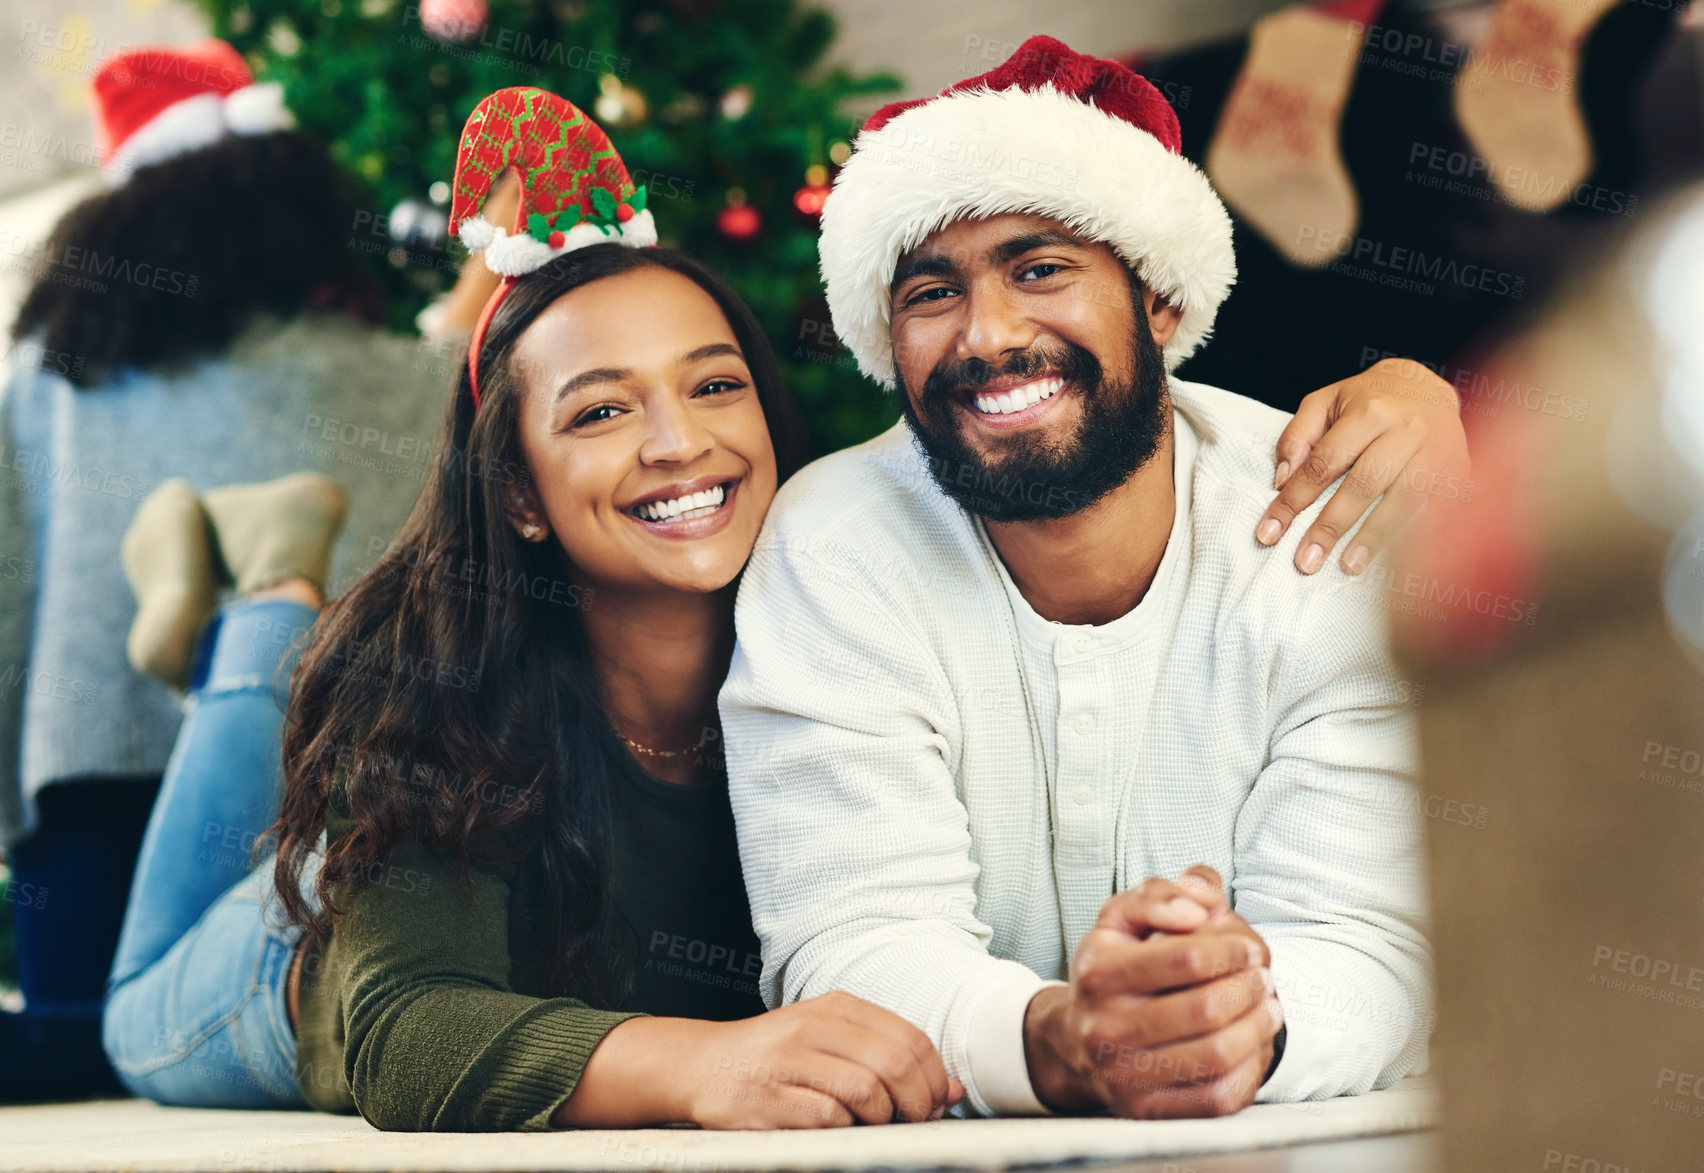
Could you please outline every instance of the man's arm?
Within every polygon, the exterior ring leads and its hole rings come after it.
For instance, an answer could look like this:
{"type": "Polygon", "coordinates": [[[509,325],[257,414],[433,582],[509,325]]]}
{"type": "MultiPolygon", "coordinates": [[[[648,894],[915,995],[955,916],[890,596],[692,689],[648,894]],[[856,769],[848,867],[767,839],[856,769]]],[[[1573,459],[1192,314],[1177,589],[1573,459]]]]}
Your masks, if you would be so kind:
{"type": "Polygon", "coordinates": [[[1142,1117],[1224,1114],[1255,1100],[1294,1100],[1364,1092],[1415,1070],[1422,1060],[1431,1017],[1416,796],[1406,776],[1412,765],[1411,728],[1383,647],[1376,589],[1320,582],[1317,594],[1285,628],[1274,690],[1272,753],[1239,817],[1235,838],[1235,908],[1228,905],[1212,869],[1194,867],[1177,883],[1155,876],[1109,900],[1072,959],[1070,987],[1038,993],[1023,1022],[1031,1082],[1042,1102],[1062,1110],[1103,1105],[1118,1114],[1142,1117]]]}
{"type": "Polygon", "coordinates": [[[1269,757],[1238,817],[1230,888],[1235,909],[1267,943],[1287,1027],[1285,1055],[1257,1097],[1264,1101],[1291,1101],[1365,1092],[1386,1085],[1422,1066],[1432,1019],[1430,948],[1425,936],[1425,879],[1412,712],[1385,649],[1382,588],[1348,581],[1320,586],[1287,631],[1274,689],[1275,724],[1269,757]]]}
{"type": "Polygon", "coordinates": [[[781,546],[762,542],[742,578],[737,619],[740,640],[720,702],[728,753],[730,789],[755,929],[763,943],[762,993],[770,1007],[841,989],[889,1009],[924,1029],[978,1114],[1040,1112],[1025,1071],[1020,1022],[1030,998],[1048,983],[1022,964],[989,956],[990,927],[978,920],[967,812],[956,791],[947,756],[957,721],[956,706],[938,666],[878,575],[814,542],[781,546]]]}

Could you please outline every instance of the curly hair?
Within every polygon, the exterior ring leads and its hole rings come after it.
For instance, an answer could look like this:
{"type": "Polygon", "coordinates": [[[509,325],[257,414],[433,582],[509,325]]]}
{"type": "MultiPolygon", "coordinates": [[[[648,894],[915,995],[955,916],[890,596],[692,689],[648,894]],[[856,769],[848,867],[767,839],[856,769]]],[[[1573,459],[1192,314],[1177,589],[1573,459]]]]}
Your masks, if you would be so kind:
{"type": "Polygon", "coordinates": [[[147,370],[226,348],[258,311],[288,318],[310,305],[349,310],[376,321],[377,296],[348,245],[355,208],[346,177],[319,143],[293,130],[257,136],[230,136],[210,146],[139,169],[124,184],[84,199],[61,219],[36,261],[35,281],[12,327],[15,340],[34,339],[48,350],[81,359],[63,373],[80,386],[92,387],[126,367],[147,370]]]}

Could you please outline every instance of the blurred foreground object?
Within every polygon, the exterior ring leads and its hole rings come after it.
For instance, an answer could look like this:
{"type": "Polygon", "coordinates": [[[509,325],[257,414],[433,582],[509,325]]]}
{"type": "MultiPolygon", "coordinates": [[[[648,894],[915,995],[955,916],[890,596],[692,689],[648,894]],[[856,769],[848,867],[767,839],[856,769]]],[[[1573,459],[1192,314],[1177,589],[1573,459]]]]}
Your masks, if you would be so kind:
{"type": "Polygon", "coordinates": [[[1704,1149],[1704,754],[1704,650],[1688,642],[1704,635],[1704,313],[1704,189],[1677,197],[1629,247],[1572,284],[1529,329],[1492,354],[1487,374],[1517,380],[1534,392],[1490,417],[1472,417],[1477,490],[1470,503],[1434,501],[1382,600],[1395,611],[1399,655],[1423,696],[1422,745],[1433,883],[1440,1016],[1434,1054],[1443,1092],[1443,1168],[1460,1172],[1614,1167],[1651,1172],[1696,1169],[1704,1149]]]}

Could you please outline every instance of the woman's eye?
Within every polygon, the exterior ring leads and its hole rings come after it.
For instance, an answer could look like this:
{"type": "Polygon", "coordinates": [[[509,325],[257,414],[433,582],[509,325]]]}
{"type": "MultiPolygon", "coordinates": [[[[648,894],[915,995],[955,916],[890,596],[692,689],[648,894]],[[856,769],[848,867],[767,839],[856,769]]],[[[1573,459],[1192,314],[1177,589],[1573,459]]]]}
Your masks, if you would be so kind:
{"type": "Polygon", "coordinates": [[[613,404],[600,404],[588,410],[574,421],[573,427],[579,427],[587,424],[601,422],[614,418],[614,414],[617,410],[613,404]]]}
{"type": "Polygon", "coordinates": [[[1026,278],[1031,274],[1036,274],[1038,279],[1062,271],[1063,265],[1051,263],[1039,263],[1028,267],[1020,272],[1020,279],[1026,278]]]}
{"type": "Polygon", "coordinates": [[[734,390],[742,389],[746,384],[740,381],[731,379],[716,379],[706,384],[699,390],[698,394],[719,394],[734,390]]]}

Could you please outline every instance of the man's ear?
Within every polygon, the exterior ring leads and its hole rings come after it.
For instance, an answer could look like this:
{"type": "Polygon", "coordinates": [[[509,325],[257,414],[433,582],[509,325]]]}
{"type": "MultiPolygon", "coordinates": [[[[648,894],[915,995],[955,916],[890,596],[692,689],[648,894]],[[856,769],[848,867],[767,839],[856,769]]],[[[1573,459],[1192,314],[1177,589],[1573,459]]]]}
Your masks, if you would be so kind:
{"type": "Polygon", "coordinates": [[[530,482],[509,485],[504,492],[504,512],[509,523],[524,540],[537,542],[548,540],[550,536],[549,524],[539,503],[533,487],[530,482]]]}
{"type": "Polygon", "coordinates": [[[1153,289],[1143,286],[1143,299],[1149,322],[1151,333],[1156,344],[1163,348],[1174,334],[1181,320],[1182,310],[1153,289]]]}

